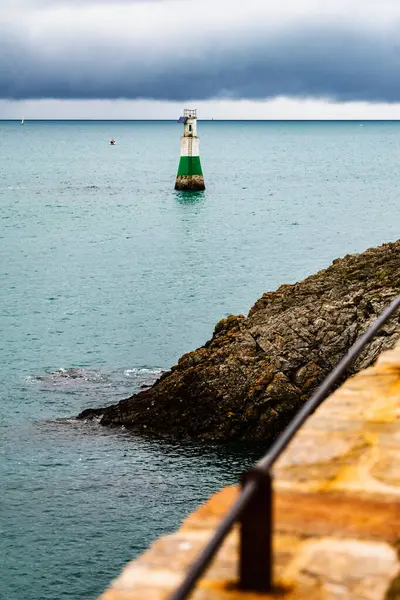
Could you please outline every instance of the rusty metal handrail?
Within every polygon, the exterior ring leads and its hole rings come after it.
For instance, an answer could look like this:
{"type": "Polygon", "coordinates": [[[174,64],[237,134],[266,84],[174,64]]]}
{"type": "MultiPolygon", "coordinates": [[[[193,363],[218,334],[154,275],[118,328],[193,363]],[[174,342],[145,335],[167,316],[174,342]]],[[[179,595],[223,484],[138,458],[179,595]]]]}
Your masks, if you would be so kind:
{"type": "Polygon", "coordinates": [[[193,590],[235,522],[240,522],[240,563],[239,584],[242,590],[269,592],[273,589],[272,518],[272,509],[273,495],[271,467],[287,446],[302,425],[326,398],[347,370],[350,365],[359,355],[365,346],[400,306],[400,294],[391,303],[374,322],[370,327],[355,343],[304,405],[287,427],[280,435],[265,456],[242,477],[242,489],[236,501],[220,523],[209,541],[191,566],[182,583],[170,596],[170,600],[185,600],[193,590]]]}

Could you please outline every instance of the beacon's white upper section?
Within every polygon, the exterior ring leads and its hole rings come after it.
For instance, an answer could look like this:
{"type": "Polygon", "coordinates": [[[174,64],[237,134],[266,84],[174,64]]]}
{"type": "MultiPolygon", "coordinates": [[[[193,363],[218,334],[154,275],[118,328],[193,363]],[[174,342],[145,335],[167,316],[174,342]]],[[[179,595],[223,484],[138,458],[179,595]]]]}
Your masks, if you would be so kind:
{"type": "Polygon", "coordinates": [[[184,112],[185,123],[184,124],[184,137],[197,137],[197,109],[185,109],[184,112]]]}
{"type": "Polygon", "coordinates": [[[180,152],[181,156],[199,156],[199,138],[197,137],[193,138],[189,136],[181,136],[180,152]]]}

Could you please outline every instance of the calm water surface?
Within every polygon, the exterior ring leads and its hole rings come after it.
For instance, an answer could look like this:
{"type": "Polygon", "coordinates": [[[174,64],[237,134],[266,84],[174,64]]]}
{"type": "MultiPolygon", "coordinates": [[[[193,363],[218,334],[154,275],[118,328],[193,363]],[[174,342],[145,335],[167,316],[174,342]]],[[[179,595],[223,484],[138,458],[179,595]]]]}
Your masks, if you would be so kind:
{"type": "Polygon", "coordinates": [[[14,600],[94,599],[125,562],[161,533],[172,530],[187,513],[219,487],[231,482],[262,452],[263,448],[205,447],[194,444],[166,444],[139,438],[126,432],[77,423],[71,418],[84,408],[114,402],[149,383],[183,353],[209,340],[216,321],[230,313],[246,313],[259,295],[283,283],[294,282],[327,265],[333,258],[400,237],[400,125],[396,123],[304,123],[208,122],[198,125],[207,191],[190,196],[173,191],[179,151],[180,126],[168,122],[28,122],[0,122],[0,298],[0,405],[0,599],[14,600]],[[113,137],[118,141],[114,148],[107,142],[113,137]]]}

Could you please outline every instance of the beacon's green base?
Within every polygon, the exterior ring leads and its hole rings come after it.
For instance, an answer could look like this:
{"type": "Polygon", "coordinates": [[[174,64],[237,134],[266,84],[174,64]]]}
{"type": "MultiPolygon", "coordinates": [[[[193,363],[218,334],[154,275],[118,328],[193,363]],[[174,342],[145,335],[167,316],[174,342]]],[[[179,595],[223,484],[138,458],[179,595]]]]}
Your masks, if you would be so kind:
{"type": "Polygon", "coordinates": [[[177,176],[203,176],[201,165],[200,158],[199,156],[181,156],[180,159],[177,176]]]}
{"type": "Polygon", "coordinates": [[[186,191],[200,191],[205,190],[204,177],[200,175],[181,176],[178,174],[175,185],[175,190],[186,191]]]}

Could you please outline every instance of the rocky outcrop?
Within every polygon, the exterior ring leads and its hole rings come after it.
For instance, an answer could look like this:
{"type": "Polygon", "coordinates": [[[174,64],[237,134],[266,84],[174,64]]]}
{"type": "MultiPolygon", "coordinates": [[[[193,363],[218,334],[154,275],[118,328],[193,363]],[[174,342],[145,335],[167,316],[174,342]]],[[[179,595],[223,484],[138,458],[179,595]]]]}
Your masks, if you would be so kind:
{"type": "MultiPolygon", "coordinates": [[[[236,440],[272,440],[284,427],[296,411],[361,334],[400,291],[400,241],[335,260],[330,267],[294,285],[282,285],[274,292],[267,292],[256,302],[247,316],[230,316],[217,323],[212,339],[202,347],[181,357],[177,365],[163,375],[152,387],[109,407],[85,410],[77,417],[82,419],[99,418],[102,425],[124,426],[137,431],[178,438],[211,441],[236,440]]],[[[374,362],[381,351],[393,347],[400,334],[400,317],[398,313],[379,333],[354,363],[349,374],[356,372],[374,362]]]]}

